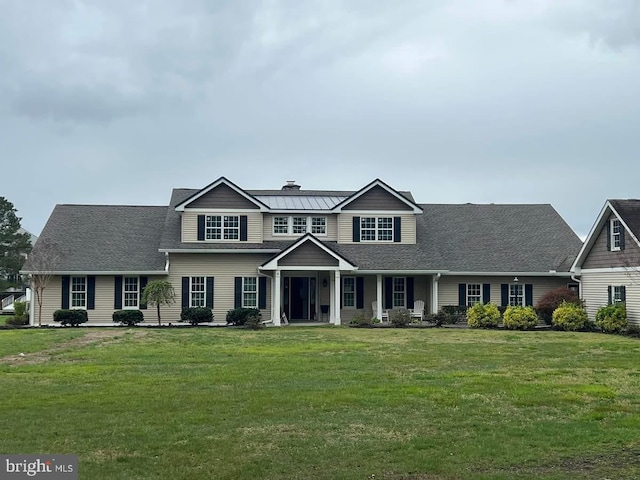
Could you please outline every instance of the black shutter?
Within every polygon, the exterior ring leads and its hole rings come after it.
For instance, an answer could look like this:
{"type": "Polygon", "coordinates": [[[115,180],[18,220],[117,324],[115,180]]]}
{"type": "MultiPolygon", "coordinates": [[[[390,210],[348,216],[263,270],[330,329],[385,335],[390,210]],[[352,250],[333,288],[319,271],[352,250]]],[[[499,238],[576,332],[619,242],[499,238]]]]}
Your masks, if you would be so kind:
{"type": "Polygon", "coordinates": [[[242,214],[239,218],[240,232],[240,241],[247,241],[248,236],[247,231],[247,216],[242,214]]]}
{"type": "Polygon", "coordinates": [[[508,306],[509,304],[509,285],[507,284],[501,284],[501,305],[504,306],[508,306]]]}
{"type": "Polygon", "coordinates": [[[533,285],[531,284],[525,284],[525,306],[533,306],[533,285]]]}
{"type": "Polygon", "coordinates": [[[622,302],[626,302],[626,286],[622,286],[620,287],[621,291],[621,300],[622,302]]]}
{"type": "Polygon", "coordinates": [[[407,277],[406,280],[406,293],[407,303],[406,308],[412,309],[414,306],[414,278],[412,277],[407,277]]]}
{"type": "Polygon", "coordinates": [[[96,276],[87,276],[87,310],[91,310],[95,309],[95,292],[96,276]]]}
{"type": "Polygon", "coordinates": [[[483,284],[482,297],[482,303],[486,304],[490,303],[491,299],[491,284],[483,284]]]}
{"type": "Polygon", "coordinates": [[[458,287],[458,292],[459,296],[458,303],[459,306],[466,306],[467,302],[466,298],[467,288],[466,284],[462,283],[460,283],[458,287]]]}
{"type": "Polygon", "coordinates": [[[384,310],[392,309],[393,303],[393,277],[384,277],[384,290],[385,288],[384,297],[384,310]]]}
{"type": "Polygon", "coordinates": [[[352,238],[353,242],[360,242],[360,236],[361,238],[360,229],[360,217],[353,217],[353,234],[352,238]]]}
{"type": "Polygon", "coordinates": [[[122,309],[123,299],[123,276],[114,276],[114,309],[118,310],[122,309]]]}
{"type": "Polygon", "coordinates": [[[259,277],[258,282],[259,283],[258,288],[258,309],[267,309],[267,277],[259,277]]]}
{"type": "Polygon", "coordinates": [[[241,308],[242,306],[242,286],[243,284],[242,277],[235,277],[234,282],[234,307],[237,308],[241,308]]]}
{"type": "Polygon", "coordinates": [[[198,215],[197,218],[197,240],[200,241],[204,241],[205,239],[205,215],[198,215]]]}
{"type": "Polygon", "coordinates": [[[140,301],[139,308],[142,309],[147,309],[147,304],[143,303],[141,301],[144,290],[146,287],[148,283],[148,277],[144,276],[140,276],[139,291],[140,301]]]}
{"type": "Polygon", "coordinates": [[[620,246],[620,250],[624,250],[625,248],[625,230],[623,226],[621,224],[620,226],[620,238],[619,242],[620,246]]]}
{"type": "Polygon", "coordinates": [[[61,281],[62,279],[61,306],[62,309],[69,309],[70,293],[70,276],[62,276],[61,281]]]}
{"type": "Polygon", "coordinates": [[[364,277],[358,276],[360,277],[356,277],[356,309],[364,309],[364,277]]]}
{"type": "Polygon", "coordinates": [[[610,305],[613,303],[612,286],[608,286],[607,289],[608,301],[608,305],[610,305]]]}
{"type": "Polygon", "coordinates": [[[213,308],[214,294],[214,277],[206,277],[206,283],[205,306],[209,308],[213,308]]]}
{"type": "Polygon", "coordinates": [[[189,289],[190,277],[182,277],[182,289],[181,296],[182,294],[181,303],[182,308],[188,308],[190,304],[189,293],[189,289]]]}
{"type": "Polygon", "coordinates": [[[394,242],[401,242],[401,217],[394,217],[393,220],[393,225],[394,231],[393,235],[394,239],[394,242]]]}
{"type": "Polygon", "coordinates": [[[611,249],[611,224],[610,220],[607,220],[606,225],[606,238],[607,250],[610,251],[611,249]]]}

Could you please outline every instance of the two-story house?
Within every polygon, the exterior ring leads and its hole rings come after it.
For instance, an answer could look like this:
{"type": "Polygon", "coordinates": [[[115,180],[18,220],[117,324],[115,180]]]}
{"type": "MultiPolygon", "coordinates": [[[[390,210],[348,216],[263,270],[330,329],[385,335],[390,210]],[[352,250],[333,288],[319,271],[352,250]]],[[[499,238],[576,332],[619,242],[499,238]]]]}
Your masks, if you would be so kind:
{"type": "MultiPolygon", "coordinates": [[[[90,323],[110,324],[113,310],[146,307],[140,304],[140,295],[148,281],[160,278],[172,282],[179,302],[164,309],[163,320],[177,322],[182,307],[203,306],[212,308],[216,322],[224,323],[227,311],[235,307],[259,307],[264,319],[280,325],[283,314],[291,321],[320,321],[335,324],[347,323],[359,311],[382,319],[383,311],[413,307],[416,300],[425,301],[427,312],[436,312],[444,305],[472,305],[478,302],[531,305],[547,290],[573,283],[569,269],[581,244],[576,235],[550,205],[417,204],[411,193],[399,191],[377,179],[357,191],[307,191],[290,181],[279,190],[245,190],[223,177],[201,189],[174,189],[168,206],[57,205],[39,238],[59,247],[56,265],[50,266],[56,275],[46,290],[42,320],[50,323],[56,308],[87,308],[90,323]]],[[[32,257],[40,254],[36,243],[32,257]]]]}
{"type": "Polygon", "coordinates": [[[632,199],[628,200],[606,200],[572,267],[572,271],[581,278],[581,297],[584,301],[589,317],[593,320],[598,309],[609,304],[621,302],[625,302],[630,323],[640,326],[640,200],[632,199]]]}

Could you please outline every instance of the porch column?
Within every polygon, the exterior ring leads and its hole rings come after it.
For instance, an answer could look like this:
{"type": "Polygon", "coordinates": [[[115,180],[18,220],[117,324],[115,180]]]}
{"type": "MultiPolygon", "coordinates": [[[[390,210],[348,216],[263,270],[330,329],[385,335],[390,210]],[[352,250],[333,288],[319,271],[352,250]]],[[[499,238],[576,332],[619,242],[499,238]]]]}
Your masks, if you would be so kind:
{"type": "Polygon", "coordinates": [[[382,275],[377,273],[376,280],[376,289],[377,311],[372,313],[377,319],[382,320],[383,303],[382,292],[382,275]]]}
{"type": "Polygon", "coordinates": [[[334,279],[334,305],[333,310],[335,313],[333,319],[334,319],[333,323],[336,325],[341,325],[340,304],[341,278],[339,270],[335,270],[334,279]]]}
{"type": "Polygon", "coordinates": [[[275,270],[275,274],[272,283],[272,321],[275,326],[281,326],[281,319],[280,315],[281,307],[281,274],[280,270],[275,270]]]}
{"type": "Polygon", "coordinates": [[[438,297],[438,286],[441,275],[440,273],[433,275],[432,280],[432,294],[431,309],[431,313],[435,314],[438,313],[438,306],[439,302],[438,297]]]}

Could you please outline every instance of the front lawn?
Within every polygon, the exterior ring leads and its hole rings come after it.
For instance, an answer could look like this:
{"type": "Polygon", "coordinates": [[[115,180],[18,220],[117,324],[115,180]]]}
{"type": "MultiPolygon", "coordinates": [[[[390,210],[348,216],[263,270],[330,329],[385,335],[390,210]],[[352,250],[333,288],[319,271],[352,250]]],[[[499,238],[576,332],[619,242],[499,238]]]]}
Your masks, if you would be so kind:
{"type": "Polygon", "coordinates": [[[380,479],[497,479],[638,478],[640,474],[640,340],[602,334],[435,329],[415,330],[287,327],[253,331],[234,329],[94,329],[0,330],[0,453],[74,453],[80,456],[80,478],[95,479],[380,479]]]}

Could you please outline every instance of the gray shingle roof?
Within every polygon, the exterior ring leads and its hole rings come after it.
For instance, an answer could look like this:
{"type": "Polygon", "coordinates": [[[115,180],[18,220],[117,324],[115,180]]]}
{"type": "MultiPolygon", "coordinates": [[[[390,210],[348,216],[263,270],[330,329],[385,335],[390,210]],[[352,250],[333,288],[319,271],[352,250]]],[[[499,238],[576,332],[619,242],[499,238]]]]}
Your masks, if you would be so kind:
{"type": "Polygon", "coordinates": [[[613,207],[618,213],[623,221],[629,228],[636,238],[640,238],[640,200],[634,199],[628,199],[624,200],[620,199],[614,199],[609,201],[613,207]]]}
{"type": "Polygon", "coordinates": [[[38,245],[40,241],[51,242],[59,247],[60,259],[57,265],[52,265],[51,269],[57,271],[81,272],[106,271],[138,272],[163,271],[165,266],[165,256],[157,251],[167,210],[167,206],[119,206],[97,205],[57,205],[51,215],[23,268],[27,272],[31,267],[30,260],[38,256],[39,252],[38,245]]]}

